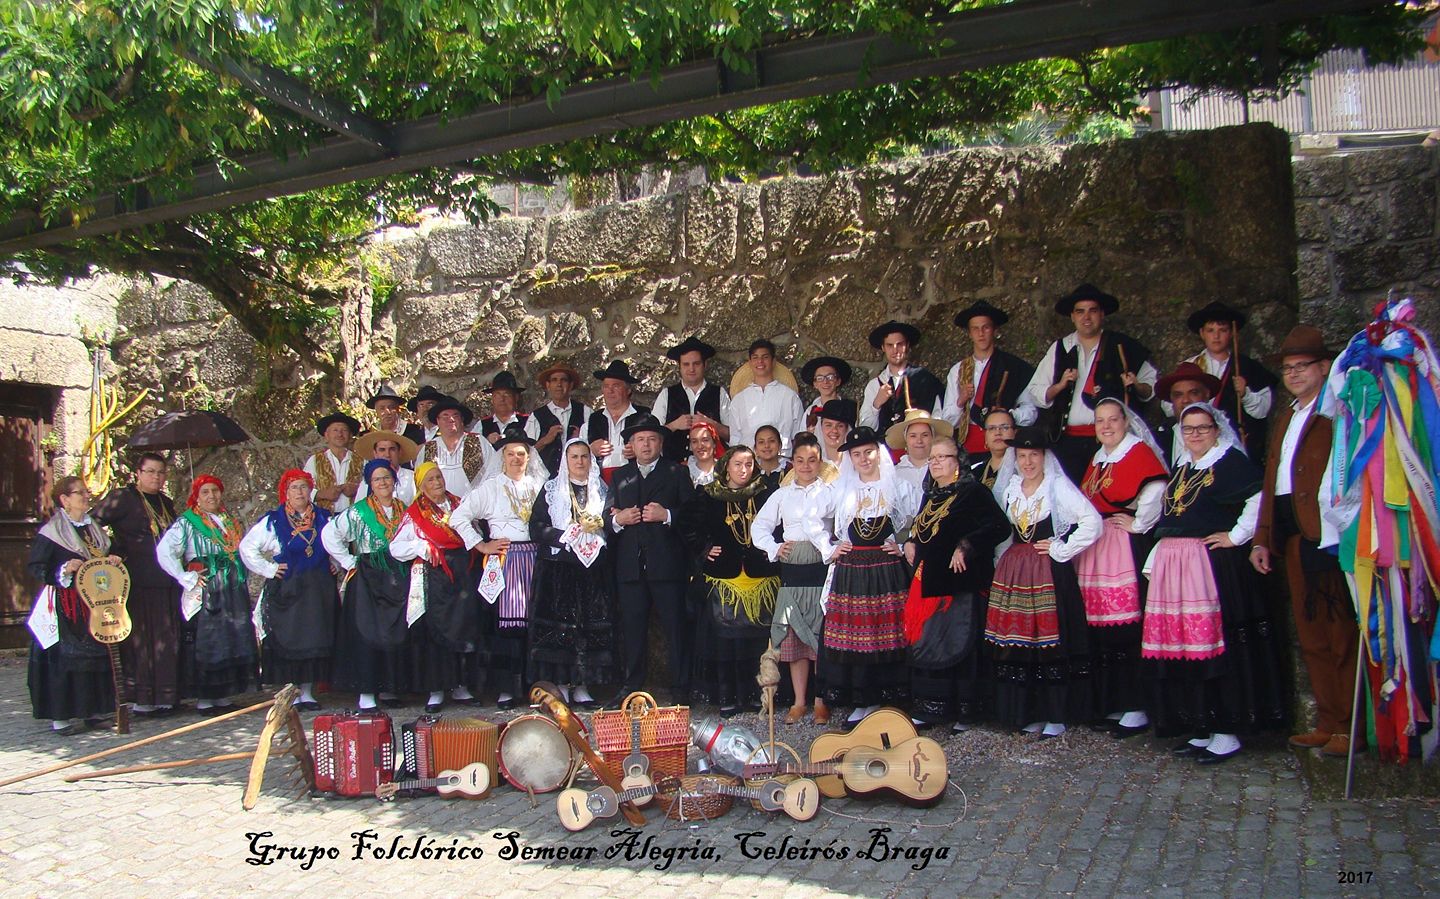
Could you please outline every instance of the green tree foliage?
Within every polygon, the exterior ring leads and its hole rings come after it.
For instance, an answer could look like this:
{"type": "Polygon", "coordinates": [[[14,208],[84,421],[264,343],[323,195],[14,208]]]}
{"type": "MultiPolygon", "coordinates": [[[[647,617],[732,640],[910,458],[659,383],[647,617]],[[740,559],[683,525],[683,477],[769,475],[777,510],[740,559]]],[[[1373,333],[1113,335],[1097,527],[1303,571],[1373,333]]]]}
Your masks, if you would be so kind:
{"type": "MultiPolygon", "coordinates": [[[[491,102],[557,97],[568,87],[618,76],[647,78],[674,64],[715,57],[743,70],[747,53],[767,44],[823,35],[875,31],[924,42],[937,19],[1004,0],[848,0],[488,0],[7,0],[0,13],[0,216],[34,215],[51,224],[83,219],[87,196],[116,189],[129,203],[166,195],[206,161],[226,165],[255,153],[298,154],[333,135],[201,64],[227,57],[261,62],[380,122],[462,113],[491,102]]],[[[516,175],[544,179],[662,166],[704,166],[713,177],[845,167],[890,158],[956,134],[1002,130],[1041,116],[1081,127],[1096,116],[1126,119],[1145,90],[1174,85],[1238,92],[1291,90],[1324,52],[1336,47],[1363,48],[1374,62],[1394,61],[1418,50],[1418,10],[1394,3],[1369,13],[1099,51],[1074,59],[1038,60],[949,77],[877,86],[474,160],[462,169],[436,169],[261,202],[5,260],[10,275],[54,280],[100,268],[185,278],[209,287],[245,328],[268,346],[288,345],[326,368],[331,363],[315,326],[333,314],[336,298],[335,259],[351,259],[359,242],[379,224],[406,220],[425,206],[478,221],[492,213],[487,185],[516,175]]]]}

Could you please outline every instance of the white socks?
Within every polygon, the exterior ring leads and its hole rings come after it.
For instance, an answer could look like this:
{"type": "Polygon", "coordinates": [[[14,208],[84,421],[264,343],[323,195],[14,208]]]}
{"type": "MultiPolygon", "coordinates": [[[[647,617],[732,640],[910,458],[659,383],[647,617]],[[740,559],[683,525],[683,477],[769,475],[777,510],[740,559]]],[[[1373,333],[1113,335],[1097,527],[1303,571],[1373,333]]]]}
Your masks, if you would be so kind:
{"type": "Polygon", "coordinates": [[[59,731],[73,724],[79,724],[83,726],[83,719],[72,719],[66,720],[60,719],[52,720],[52,730],[59,731]]]}
{"type": "Polygon", "coordinates": [[[1122,713],[1116,712],[1115,713],[1111,713],[1106,716],[1106,720],[1119,721],[1122,717],[1122,713]]]}
{"type": "Polygon", "coordinates": [[[301,685],[301,691],[297,702],[316,702],[312,692],[313,683],[306,683],[301,685]]]}
{"type": "Polygon", "coordinates": [[[1208,747],[1211,742],[1211,738],[1209,736],[1204,738],[1195,738],[1188,740],[1189,744],[1197,748],[1203,749],[1208,747]]]}
{"type": "Polygon", "coordinates": [[[1130,711],[1119,717],[1118,723],[1121,727],[1132,728],[1148,727],[1149,723],[1148,717],[1145,711],[1130,711]]]}
{"type": "Polygon", "coordinates": [[[584,685],[578,685],[569,691],[570,697],[575,702],[579,703],[592,702],[593,697],[584,685]]]}
{"type": "Polygon", "coordinates": [[[1034,734],[1041,732],[1046,727],[1046,722],[1035,722],[1025,726],[1021,729],[1023,733],[1034,734]]]}
{"type": "Polygon", "coordinates": [[[1241,745],[1236,736],[1229,734],[1216,733],[1211,735],[1211,740],[1206,748],[1208,752],[1218,755],[1227,755],[1239,749],[1241,745]]]}
{"type": "Polygon", "coordinates": [[[1062,735],[1066,730],[1066,726],[1062,723],[1056,723],[1052,722],[1046,724],[1043,729],[1043,735],[1051,737],[1056,737],[1062,735]]]}
{"type": "Polygon", "coordinates": [[[206,699],[199,699],[196,704],[196,710],[202,710],[209,709],[214,707],[218,704],[214,701],[206,699]]]}
{"type": "Polygon", "coordinates": [[[377,705],[376,700],[376,695],[372,693],[360,693],[358,700],[358,706],[361,711],[366,711],[375,709],[377,705]]]}
{"type": "Polygon", "coordinates": [[[131,703],[131,710],[132,712],[144,714],[154,712],[157,708],[157,706],[147,704],[131,703]]]}
{"type": "Polygon", "coordinates": [[[454,688],[450,692],[451,698],[460,701],[469,701],[474,699],[473,695],[463,684],[454,688]]]}
{"type": "Polygon", "coordinates": [[[497,698],[497,703],[503,703],[513,701],[513,696],[507,692],[501,692],[497,698]]]}
{"type": "Polygon", "coordinates": [[[428,705],[438,705],[443,703],[444,699],[444,691],[435,691],[430,693],[427,702],[428,705]]]}

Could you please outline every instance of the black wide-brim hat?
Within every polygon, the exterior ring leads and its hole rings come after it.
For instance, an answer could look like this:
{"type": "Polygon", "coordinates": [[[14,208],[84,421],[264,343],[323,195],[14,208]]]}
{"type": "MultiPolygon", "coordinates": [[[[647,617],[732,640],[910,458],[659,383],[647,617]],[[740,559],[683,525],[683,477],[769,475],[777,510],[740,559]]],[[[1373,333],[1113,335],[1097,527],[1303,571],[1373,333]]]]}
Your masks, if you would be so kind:
{"type": "Polygon", "coordinates": [[[852,429],[849,433],[846,440],[839,448],[842,452],[847,452],[854,448],[873,444],[877,446],[883,445],[884,441],[874,429],[867,426],[861,426],[852,429]]]}
{"type": "Polygon", "coordinates": [[[829,356],[822,356],[810,360],[801,368],[801,381],[805,384],[813,384],[814,378],[819,368],[826,366],[833,367],[839,377],[842,384],[849,384],[853,371],[849,363],[837,357],[829,356]]]}
{"type": "Polygon", "coordinates": [[[715,348],[692,335],[680,343],[666,350],[665,355],[668,359],[678,362],[683,355],[690,352],[699,352],[704,360],[708,360],[716,354],[715,348]]]}
{"type": "Polygon", "coordinates": [[[455,409],[461,412],[464,424],[467,428],[474,420],[474,413],[470,408],[454,397],[446,395],[442,395],[428,411],[427,416],[431,424],[437,424],[439,414],[450,409],[455,409]]]}
{"type": "Polygon", "coordinates": [[[509,390],[518,395],[522,394],[524,391],[518,383],[514,375],[507,371],[501,371],[496,375],[491,384],[483,389],[483,393],[490,394],[497,390],[509,390]]]}
{"type": "Polygon", "coordinates": [[[1053,444],[1045,427],[1031,426],[1018,428],[1013,437],[1004,441],[1008,446],[1015,449],[1033,449],[1048,450],[1052,448],[1053,444]]]}
{"type": "Polygon", "coordinates": [[[1212,322],[1227,322],[1232,324],[1237,330],[1244,327],[1247,318],[1245,314],[1223,302],[1213,301],[1190,315],[1187,319],[1187,328],[1192,332],[1198,334],[1205,324],[1212,322]]]}
{"type": "Polygon", "coordinates": [[[665,436],[668,432],[664,425],[653,415],[649,413],[636,413],[626,418],[626,425],[622,432],[622,440],[628,442],[635,434],[648,431],[657,433],[665,436]]]}
{"type": "Polygon", "coordinates": [[[894,320],[890,320],[872,330],[868,337],[870,345],[876,349],[882,349],[885,337],[892,333],[898,333],[905,337],[910,347],[918,346],[921,339],[921,332],[912,325],[894,320]]]}
{"type": "Polygon", "coordinates": [[[401,405],[407,405],[405,398],[396,393],[388,384],[383,384],[372,397],[366,400],[366,406],[372,410],[376,408],[376,404],[381,400],[386,399],[392,399],[401,405]]]}
{"type": "Polygon", "coordinates": [[[1088,300],[1097,302],[1105,314],[1110,315],[1118,311],[1120,304],[1117,298],[1101,290],[1097,287],[1089,283],[1082,283],[1073,291],[1059,299],[1055,307],[1056,314],[1067,316],[1071,314],[1077,302],[1088,300]]]}
{"type": "Polygon", "coordinates": [[[823,420],[839,421],[853,428],[857,421],[856,404],[851,400],[840,398],[828,401],[821,407],[819,418],[823,420]]]}
{"type": "Polygon", "coordinates": [[[418,411],[418,405],[420,401],[427,400],[437,401],[446,396],[432,385],[423,385],[419,389],[416,395],[406,402],[406,406],[410,411],[414,412],[418,411]]]}
{"type": "Polygon", "coordinates": [[[601,381],[612,378],[622,380],[632,385],[639,383],[640,379],[632,375],[627,362],[620,360],[612,360],[605,369],[597,370],[593,372],[595,378],[601,381]]]}
{"type": "Polygon", "coordinates": [[[972,318],[981,316],[988,317],[996,328],[1003,326],[1010,320],[1007,313],[985,301],[981,300],[959,311],[954,318],[954,325],[961,327],[967,327],[972,318]]]}
{"type": "Polygon", "coordinates": [[[517,423],[510,423],[493,446],[497,451],[509,444],[522,444],[528,447],[533,447],[536,442],[525,431],[524,426],[517,423]]]}
{"type": "Polygon", "coordinates": [[[318,434],[323,437],[329,426],[338,422],[344,423],[349,427],[352,437],[359,433],[360,423],[353,417],[342,412],[336,412],[321,418],[316,423],[316,429],[318,434]]]}

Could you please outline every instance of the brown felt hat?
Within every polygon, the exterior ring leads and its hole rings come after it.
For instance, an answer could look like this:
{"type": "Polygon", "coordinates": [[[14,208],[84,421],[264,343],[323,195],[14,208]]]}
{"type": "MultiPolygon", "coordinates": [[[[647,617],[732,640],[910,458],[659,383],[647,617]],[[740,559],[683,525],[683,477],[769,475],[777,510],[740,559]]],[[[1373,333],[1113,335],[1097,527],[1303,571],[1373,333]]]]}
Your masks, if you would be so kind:
{"type": "Polygon", "coordinates": [[[1311,356],[1322,359],[1333,359],[1337,353],[1326,345],[1322,332],[1313,326],[1301,324],[1294,327],[1285,338],[1277,352],[1267,358],[1273,364],[1279,364],[1286,356],[1311,356]]]}

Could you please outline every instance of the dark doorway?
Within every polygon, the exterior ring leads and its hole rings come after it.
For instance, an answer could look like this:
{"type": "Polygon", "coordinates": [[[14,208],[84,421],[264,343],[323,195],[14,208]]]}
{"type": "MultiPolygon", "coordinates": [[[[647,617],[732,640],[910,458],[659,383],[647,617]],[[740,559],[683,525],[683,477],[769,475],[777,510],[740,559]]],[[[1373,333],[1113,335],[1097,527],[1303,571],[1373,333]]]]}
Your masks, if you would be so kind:
{"type": "Polygon", "coordinates": [[[26,571],[26,560],[37,530],[51,512],[50,491],[53,476],[45,457],[44,442],[53,425],[57,393],[54,389],[32,385],[3,382],[0,386],[0,649],[28,645],[29,635],[25,622],[39,586],[26,571]]]}

